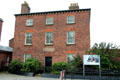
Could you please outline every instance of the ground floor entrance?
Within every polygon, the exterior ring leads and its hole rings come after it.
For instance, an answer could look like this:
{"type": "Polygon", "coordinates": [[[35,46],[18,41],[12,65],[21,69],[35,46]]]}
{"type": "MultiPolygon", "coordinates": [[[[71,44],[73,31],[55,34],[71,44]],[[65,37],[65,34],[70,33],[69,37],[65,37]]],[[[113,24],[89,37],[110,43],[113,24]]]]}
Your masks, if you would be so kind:
{"type": "Polygon", "coordinates": [[[51,71],[52,63],[52,57],[45,57],[45,71],[47,72],[51,71]]]}

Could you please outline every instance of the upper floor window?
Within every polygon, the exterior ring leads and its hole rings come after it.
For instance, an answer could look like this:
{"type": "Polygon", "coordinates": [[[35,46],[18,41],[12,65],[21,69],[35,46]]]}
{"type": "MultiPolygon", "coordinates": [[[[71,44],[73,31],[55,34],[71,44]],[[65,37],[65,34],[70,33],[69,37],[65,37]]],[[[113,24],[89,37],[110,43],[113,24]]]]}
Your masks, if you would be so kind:
{"type": "Polygon", "coordinates": [[[29,58],[33,57],[32,56],[31,54],[24,54],[24,62],[29,58]]]}
{"type": "Polygon", "coordinates": [[[26,22],[26,26],[32,26],[33,24],[33,19],[27,19],[26,22]]]}
{"type": "Polygon", "coordinates": [[[75,32],[73,31],[69,31],[71,32],[67,32],[67,44],[75,44],[75,32]]]}
{"type": "Polygon", "coordinates": [[[32,45],[32,33],[26,33],[25,36],[25,45],[32,45]]]}
{"type": "Polygon", "coordinates": [[[53,43],[53,32],[46,32],[45,35],[46,37],[45,44],[50,45],[54,44],[53,43]]]}
{"type": "Polygon", "coordinates": [[[67,54],[67,61],[68,63],[74,60],[74,55],[72,54],[67,54]]]}
{"type": "Polygon", "coordinates": [[[75,16],[67,16],[67,23],[70,24],[75,23],[75,16]]]}
{"type": "Polygon", "coordinates": [[[47,17],[46,20],[46,24],[49,25],[53,24],[54,22],[53,17],[47,17]]]}

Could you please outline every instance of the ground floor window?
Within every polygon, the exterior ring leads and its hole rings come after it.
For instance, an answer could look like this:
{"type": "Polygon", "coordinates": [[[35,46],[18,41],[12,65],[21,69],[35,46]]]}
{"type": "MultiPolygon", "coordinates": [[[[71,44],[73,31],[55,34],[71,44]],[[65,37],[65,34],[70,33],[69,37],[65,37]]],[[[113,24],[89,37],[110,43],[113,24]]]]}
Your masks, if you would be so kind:
{"type": "Polygon", "coordinates": [[[33,57],[32,56],[31,54],[24,54],[24,62],[29,58],[33,57]]]}
{"type": "Polygon", "coordinates": [[[74,55],[72,54],[67,54],[67,61],[68,63],[72,61],[74,59],[74,55]]]}

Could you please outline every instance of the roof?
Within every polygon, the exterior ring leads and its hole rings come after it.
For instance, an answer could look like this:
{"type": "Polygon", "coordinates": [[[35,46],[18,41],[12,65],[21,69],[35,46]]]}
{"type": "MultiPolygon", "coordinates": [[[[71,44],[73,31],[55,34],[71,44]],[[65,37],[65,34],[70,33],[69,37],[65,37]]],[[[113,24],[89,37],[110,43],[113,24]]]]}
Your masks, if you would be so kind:
{"type": "Polygon", "coordinates": [[[83,9],[71,10],[65,10],[53,11],[41,12],[28,13],[24,14],[15,14],[15,16],[19,16],[32,15],[45,14],[51,14],[60,13],[73,12],[77,12],[86,11],[90,11],[92,9],[89,8],[87,9],[83,9]]]}
{"type": "Polygon", "coordinates": [[[0,46],[0,51],[11,52],[13,51],[13,48],[4,46],[0,46]]]}

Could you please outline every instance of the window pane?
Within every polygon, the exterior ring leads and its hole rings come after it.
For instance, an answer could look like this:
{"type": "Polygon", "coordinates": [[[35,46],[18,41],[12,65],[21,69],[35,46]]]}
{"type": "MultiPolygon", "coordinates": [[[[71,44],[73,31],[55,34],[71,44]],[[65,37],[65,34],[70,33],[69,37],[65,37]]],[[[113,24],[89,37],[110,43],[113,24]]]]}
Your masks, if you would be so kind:
{"type": "Polygon", "coordinates": [[[24,61],[28,60],[27,59],[32,57],[32,55],[30,54],[24,54],[24,61]]]}
{"type": "Polygon", "coordinates": [[[32,33],[26,33],[26,45],[31,45],[32,43],[32,33]]]}
{"type": "Polygon", "coordinates": [[[27,27],[28,26],[32,26],[33,24],[33,19],[28,19],[26,22],[27,27]]]}
{"type": "Polygon", "coordinates": [[[53,44],[53,33],[51,32],[46,32],[46,44],[53,44]]]}
{"type": "Polygon", "coordinates": [[[67,23],[75,23],[75,17],[73,16],[68,16],[67,19],[67,23]]]}
{"type": "Polygon", "coordinates": [[[75,42],[75,33],[73,32],[68,32],[67,35],[67,43],[70,44],[74,44],[75,42]]]}
{"type": "Polygon", "coordinates": [[[46,18],[46,24],[53,24],[53,18],[46,18]]]}
{"type": "Polygon", "coordinates": [[[74,55],[72,54],[68,54],[67,57],[67,62],[72,62],[70,61],[74,60],[74,55]]]}

